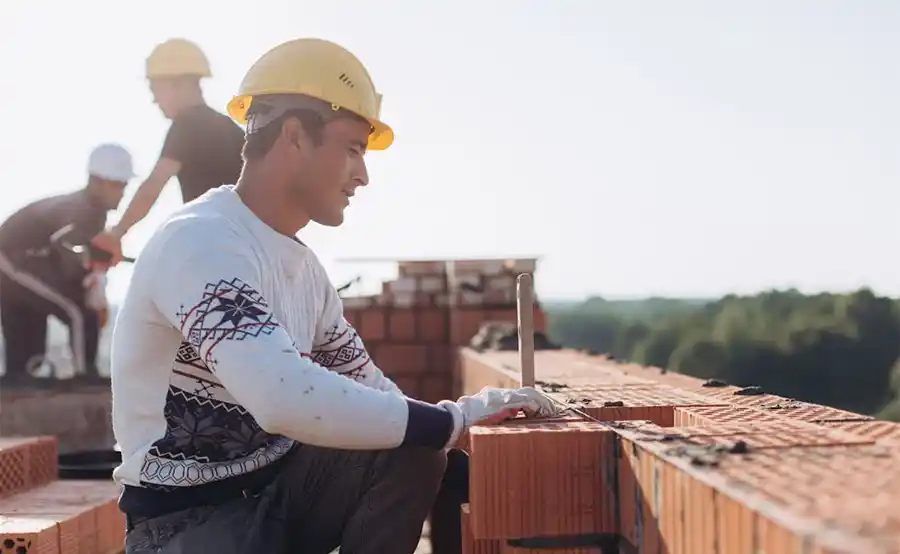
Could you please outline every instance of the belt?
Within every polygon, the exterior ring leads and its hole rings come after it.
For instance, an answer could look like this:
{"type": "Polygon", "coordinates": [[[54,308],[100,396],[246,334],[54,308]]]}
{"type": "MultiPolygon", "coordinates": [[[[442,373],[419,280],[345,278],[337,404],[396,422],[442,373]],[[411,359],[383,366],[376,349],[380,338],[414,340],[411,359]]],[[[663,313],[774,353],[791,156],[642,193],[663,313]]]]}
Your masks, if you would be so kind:
{"type": "Polygon", "coordinates": [[[261,493],[268,485],[268,483],[261,483],[253,487],[240,488],[236,487],[227,491],[222,489],[217,490],[214,494],[199,495],[191,500],[193,501],[186,505],[181,505],[174,509],[150,516],[125,514],[126,526],[126,532],[131,532],[134,528],[142,523],[173,513],[202,506],[218,506],[243,498],[253,497],[261,493]]]}

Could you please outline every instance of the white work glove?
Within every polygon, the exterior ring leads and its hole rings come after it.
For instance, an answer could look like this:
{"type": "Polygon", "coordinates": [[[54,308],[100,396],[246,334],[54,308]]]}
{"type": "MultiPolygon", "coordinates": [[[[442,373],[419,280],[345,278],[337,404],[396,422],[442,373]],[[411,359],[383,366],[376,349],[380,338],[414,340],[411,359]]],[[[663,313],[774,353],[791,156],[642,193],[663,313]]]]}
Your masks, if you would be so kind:
{"type": "Polygon", "coordinates": [[[486,387],[473,396],[462,396],[455,402],[448,400],[441,401],[437,404],[450,412],[454,420],[454,429],[446,448],[454,445],[465,431],[473,425],[494,423],[513,418],[521,411],[531,416],[549,417],[558,415],[561,411],[557,404],[531,386],[517,389],[506,389],[486,387]]]}
{"type": "Polygon", "coordinates": [[[104,272],[94,271],[88,274],[84,279],[82,284],[86,290],[85,305],[94,310],[100,312],[108,309],[108,301],[106,295],[106,276],[104,272]]]}

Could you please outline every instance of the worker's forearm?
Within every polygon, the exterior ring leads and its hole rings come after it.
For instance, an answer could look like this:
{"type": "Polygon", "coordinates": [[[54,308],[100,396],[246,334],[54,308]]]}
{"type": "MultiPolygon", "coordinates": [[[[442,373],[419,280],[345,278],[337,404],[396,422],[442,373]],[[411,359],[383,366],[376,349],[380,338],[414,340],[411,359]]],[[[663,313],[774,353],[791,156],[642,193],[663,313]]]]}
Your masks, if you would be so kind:
{"type": "Polygon", "coordinates": [[[146,217],[158,198],[160,191],[155,187],[142,184],[133,197],[119,222],[115,224],[112,230],[115,234],[121,238],[136,224],[146,217]]]}
{"type": "MultiPolygon", "coordinates": [[[[384,449],[402,446],[418,446],[439,449],[444,447],[453,432],[453,415],[438,406],[405,398],[398,394],[374,389],[325,369],[294,351],[277,347],[278,337],[270,336],[263,339],[236,341],[223,341],[215,347],[215,373],[237,401],[251,413],[263,429],[272,434],[280,434],[304,443],[324,447],[347,449],[384,449]]],[[[284,333],[280,328],[273,335],[284,333]]]]}

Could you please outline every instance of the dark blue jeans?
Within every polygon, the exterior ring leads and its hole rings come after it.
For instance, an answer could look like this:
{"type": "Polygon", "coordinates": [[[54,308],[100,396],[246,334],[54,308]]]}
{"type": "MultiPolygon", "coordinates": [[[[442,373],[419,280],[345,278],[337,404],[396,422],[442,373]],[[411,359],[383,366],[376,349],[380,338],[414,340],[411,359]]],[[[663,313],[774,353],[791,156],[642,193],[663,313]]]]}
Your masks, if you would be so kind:
{"type": "Polygon", "coordinates": [[[303,445],[291,452],[278,478],[256,495],[240,498],[223,505],[197,507],[136,523],[126,537],[126,554],[328,554],[340,545],[342,554],[412,554],[416,548],[423,524],[433,505],[445,472],[447,457],[444,453],[420,448],[404,448],[382,451],[351,451],[320,448],[303,445]]]}

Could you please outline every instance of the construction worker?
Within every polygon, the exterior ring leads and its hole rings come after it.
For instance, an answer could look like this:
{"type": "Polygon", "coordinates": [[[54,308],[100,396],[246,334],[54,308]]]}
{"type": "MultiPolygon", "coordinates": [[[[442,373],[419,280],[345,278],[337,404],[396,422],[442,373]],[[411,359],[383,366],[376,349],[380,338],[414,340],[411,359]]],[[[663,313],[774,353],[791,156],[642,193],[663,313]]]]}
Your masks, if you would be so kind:
{"type": "Polygon", "coordinates": [[[112,360],[113,424],[123,459],[113,478],[124,487],[118,504],[127,516],[126,552],[174,554],[328,553],[339,546],[343,554],[413,554],[447,465],[446,451],[471,424],[502,420],[523,411],[543,415],[557,414],[553,403],[533,389],[485,389],[478,394],[432,404],[408,398],[371,360],[362,341],[343,316],[342,302],[315,254],[294,235],[311,221],[337,227],[357,189],[369,182],[364,156],[367,150],[384,150],[393,143],[393,130],[379,119],[381,97],[362,63],[346,49],[325,40],[298,38],[271,49],[250,68],[228,110],[233,118],[247,126],[243,173],[236,186],[224,186],[179,209],[152,236],[139,257],[115,328],[112,360]]]}
{"type": "Polygon", "coordinates": [[[197,45],[184,39],[176,38],[162,43],[153,50],[146,62],[146,74],[154,100],[166,118],[172,122],[165,139],[159,158],[150,174],[137,190],[118,223],[95,238],[93,245],[114,254],[109,265],[114,265],[122,259],[121,240],[130,229],[147,215],[170,179],[177,174],[183,202],[190,202],[207,191],[220,185],[236,183],[242,167],[241,152],[244,139],[243,131],[229,117],[210,108],[203,98],[200,80],[211,75],[208,59],[197,45]]]}
{"type": "Polygon", "coordinates": [[[36,201],[17,211],[0,226],[0,316],[5,348],[5,366],[4,385],[27,385],[46,384],[46,380],[36,380],[28,371],[41,365],[45,356],[49,315],[54,315],[69,327],[76,377],[81,380],[101,381],[96,362],[100,330],[105,323],[106,307],[103,276],[89,272],[84,259],[68,247],[86,245],[95,234],[104,228],[108,211],[116,208],[120,202],[127,182],[133,177],[132,158],[124,148],[115,144],[103,144],[96,147],[89,156],[87,185],[79,191],[36,201]]]}

